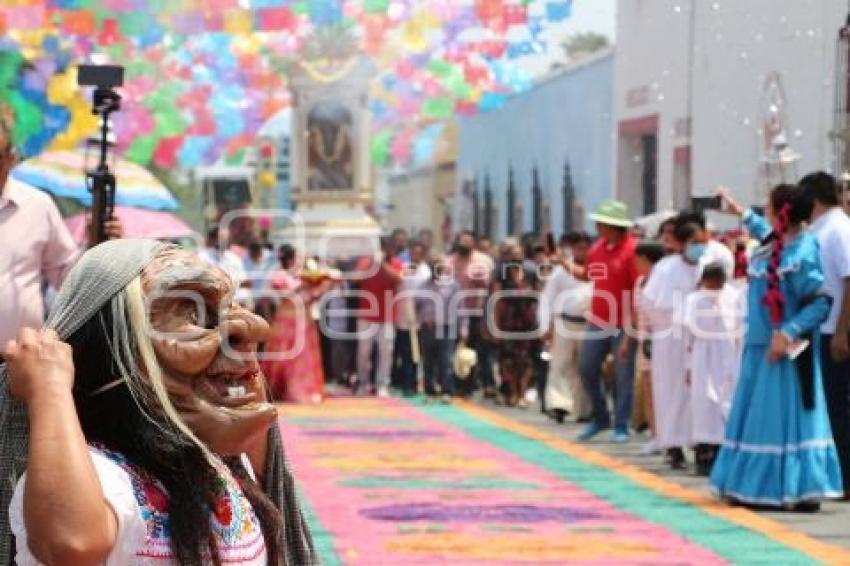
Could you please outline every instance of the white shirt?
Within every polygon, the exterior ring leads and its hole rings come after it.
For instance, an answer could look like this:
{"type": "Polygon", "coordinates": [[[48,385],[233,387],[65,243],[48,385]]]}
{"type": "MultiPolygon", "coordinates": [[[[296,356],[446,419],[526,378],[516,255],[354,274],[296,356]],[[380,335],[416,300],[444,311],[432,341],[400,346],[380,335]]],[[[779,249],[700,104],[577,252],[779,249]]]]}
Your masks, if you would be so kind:
{"type": "MultiPolygon", "coordinates": [[[[162,557],[148,557],[138,556],[139,552],[146,549],[148,542],[147,524],[135,493],[136,488],[129,474],[116,463],[100,452],[90,448],[89,452],[106,501],[113,511],[117,520],[116,542],[102,566],[177,566],[176,561],[162,557]]],[[[15,563],[19,566],[41,566],[29,548],[24,517],[23,501],[27,475],[25,473],[15,487],[9,510],[10,528],[16,540],[16,552],[15,563]]],[[[268,563],[265,542],[254,542],[252,548],[235,544],[233,549],[220,547],[225,562],[229,564],[248,566],[264,566],[268,563]],[[254,557],[239,559],[239,555],[248,554],[247,550],[253,550],[254,557]]],[[[244,454],[241,459],[249,474],[253,478],[254,474],[244,454]]],[[[244,543],[245,539],[240,539],[237,543],[244,543]]]]}
{"type": "Polygon", "coordinates": [[[407,262],[402,273],[403,278],[399,290],[397,298],[398,303],[396,313],[396,328],[403,330],[409,330],[411,326],[411,321],[410,317],[415,315],[414,301],[418,290],[422,288],[431,278],[431,271],[429,267],[425,262],[421,262],[417,267],[407,262]]]}
{"type": "Polygon", "coordinates": [[[564,315],[585,318],[589,309],[593,290],[592,282],[580,281],[566,271],[562,266],[558,265],[554,268],[543,289],[538,306],[538,318],[540,326],[544,330],[549,328],[552,323],[552,316],[564,315]]]}
{"type": "Polygon", "coordinates": [[[208,247],[198,251],[198,254],[201,258],[209,263],[218,267],[227,273],[230,277],[235,288],[239,288],[246,278],[243,262],[238,255],[231,251],[227,250],[221,251],[217,249],[208,247]]]}
{"type": "Polygon", "coordinates": [[[251,290],[254,292],[260,292],[265,286],[266,280],[269,274],[276,267],[275,262],[276,259],[270,251],[264,249],[258,262],[254,262],[252,258],[248,255],[243,259],[243,270],[246,278],[251,281],[251,290]]]}
{"type": "Polygon", "coordinates": [[[834,300],[828,317],[821,327],[821,332],[825,334],[834,334],[840,312],[844,294],[844,280],[850,276],[850,218],[838,207],[834,207],[812,223],[811,229],[818,241],[822,268],[824,275],[824,289],[834,300]]]}
{"type": "Polygon", "coordinates": [[[79,256],[78,248],[49,195],[10,177],[0,197],[0,347],[15,337],[22,326],[40,328],[44,320],[44,303],[42,297],[42,283],[45,279],[54,287],[58,289],[79,256]]]}
{"type": "Polygon", "coordinates": [[[717,240],[711,239],[706,244],[706,248],[705,252],[698,262],[700,275],[707,265],[718,264],[722,265],[728,281],[731,281],[734,277],[735,260],[732,251],[725,245],[717,240]]]}

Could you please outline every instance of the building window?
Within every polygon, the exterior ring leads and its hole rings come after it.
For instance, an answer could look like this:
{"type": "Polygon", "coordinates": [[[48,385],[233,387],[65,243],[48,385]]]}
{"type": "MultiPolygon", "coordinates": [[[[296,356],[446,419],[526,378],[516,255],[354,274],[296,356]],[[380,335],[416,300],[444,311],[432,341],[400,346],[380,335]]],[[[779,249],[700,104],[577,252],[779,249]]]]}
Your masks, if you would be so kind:
{"type": "Polygon", "coordinates": [[[649,214],[657,210],[657,134],[646,134],[641,137],[642,157],[642,170],[641,183],[643,199],[643,214],[649,214]]]}

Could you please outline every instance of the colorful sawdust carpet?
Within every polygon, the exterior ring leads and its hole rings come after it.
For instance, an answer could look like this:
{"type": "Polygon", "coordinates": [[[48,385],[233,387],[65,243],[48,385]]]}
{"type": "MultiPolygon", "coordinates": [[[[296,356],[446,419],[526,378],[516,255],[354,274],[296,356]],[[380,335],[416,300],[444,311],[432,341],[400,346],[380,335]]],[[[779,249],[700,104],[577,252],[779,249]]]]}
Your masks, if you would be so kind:
{"type": "Polygon", "coordinates": [[[323,564],[403,565],[428,564],[618,564],[805,564],[847,561],[847,552],[813,540],[745,510],[729,508],[643,471],[470,405],[447,406],[374,399],[340,399],[315,407],[282,406],[282,429],[323,564]]]}

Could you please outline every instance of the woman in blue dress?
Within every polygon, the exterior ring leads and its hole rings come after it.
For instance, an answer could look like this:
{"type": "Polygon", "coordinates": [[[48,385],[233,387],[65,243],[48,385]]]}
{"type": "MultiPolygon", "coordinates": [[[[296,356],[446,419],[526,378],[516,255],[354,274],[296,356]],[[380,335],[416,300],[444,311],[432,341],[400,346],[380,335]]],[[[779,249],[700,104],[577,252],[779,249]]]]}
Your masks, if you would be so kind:
{"type": "Polygon", "coordinates": [[[745,505],[779,507],[803,511],[817,511],[821,499],[842,497],[842,478],[826,409],[819,358],[810,354],[818,351],[818,328],[829,312],[830,298],[821,292],[823,280],[815,237],[804,230],[803,223],[809,216],[812,204],[799,187],[781,184],[771,192],[765,212],[770,221],[738,205],[724,190],[721,194],[727,209],[741,216],[749,232],[764,244],[754,252],[748,271],[747,324],[740,376],[726,430],[724,442],[711,475],[711,490],[728,501],[745,505]],[[810,345],[798,356],[788,356],[805,339],[810,345]]]}

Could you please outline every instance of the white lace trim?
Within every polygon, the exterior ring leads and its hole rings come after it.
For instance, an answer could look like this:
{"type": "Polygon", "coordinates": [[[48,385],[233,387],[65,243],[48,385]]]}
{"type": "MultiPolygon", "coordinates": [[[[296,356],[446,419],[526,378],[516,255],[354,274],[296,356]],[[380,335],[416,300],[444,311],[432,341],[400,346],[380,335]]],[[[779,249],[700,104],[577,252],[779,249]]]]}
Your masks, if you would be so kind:
{"type": "Polygon", "coordinates": [[[773,454],[780,455],[813,449],[826,448],[834,446],[834,439],[814,439],[796,443],[780,445],[772,444],[755,444],[732,441],[728,440],[724,441],[723,447],[744,452],[748,452],[760,454],[773,454]]]}
{"type": "Polygon", "coordinates": [[[823,490],[810,491],[796,496],[784,496],[780,498],[759,497],[744,495],[731,490],[721,490],[714,486],[710,486],[710,490],[715,497],[721,498],[726,497],[745,503],[759,505],[773,505],[778,506],[789,505],[793,505],[798,503],[826,499],[841,499],[844,495],[843,491],[823,490]]]}

